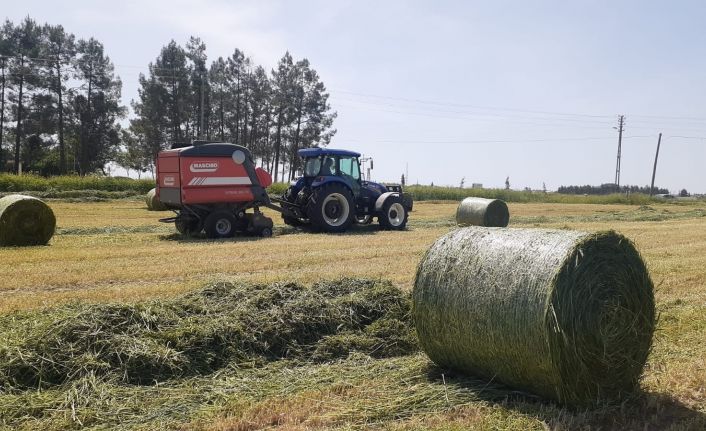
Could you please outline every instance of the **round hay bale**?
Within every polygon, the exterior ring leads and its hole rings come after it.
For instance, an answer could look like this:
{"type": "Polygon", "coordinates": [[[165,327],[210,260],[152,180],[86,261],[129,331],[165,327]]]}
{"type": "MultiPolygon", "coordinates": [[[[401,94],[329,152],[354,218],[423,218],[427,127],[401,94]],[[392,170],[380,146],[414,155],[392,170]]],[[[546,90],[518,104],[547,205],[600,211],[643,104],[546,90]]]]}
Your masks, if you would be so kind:
{"type": "Polygon", "coordinates": [[[156,192],[156,188],[153,188],[147,193],[146,198],[146,203],[148,210],[153,211],[163,211],[167,210],[166,206],[160,202],[157,196],[156,192]]]}
{"type": "Polygon", "coordinates": [[[46,245],[55,233],[56,221],[54,213],[47,204],[37,198],[21,195],[10,195],[0,199],[0,246],[23,246],[46,245]]]}
{"type": "Polygon", "coordinates": [[[467,227],[451,232],[437,240],[426,253],[418,267],[413,293],[413,313],[421,346],[433,361],[440,365],[490,379],[568,404],[583,405],[602,400],[618,398],[635,389],[650,350],[655,324],[655,307],[653,285],[644,262],[630,240],[615,232],[588,233],[571,231],[467,227]]]}
{"type": "Polygon", "coordinates": [[[456,212],[456,221],[458,225],[465,226],[505,227],[508,225],[510,217],[508,207],[504,201],[497,199],[489,199],[474,197],[466,197],[459,205],[456,212]]]}

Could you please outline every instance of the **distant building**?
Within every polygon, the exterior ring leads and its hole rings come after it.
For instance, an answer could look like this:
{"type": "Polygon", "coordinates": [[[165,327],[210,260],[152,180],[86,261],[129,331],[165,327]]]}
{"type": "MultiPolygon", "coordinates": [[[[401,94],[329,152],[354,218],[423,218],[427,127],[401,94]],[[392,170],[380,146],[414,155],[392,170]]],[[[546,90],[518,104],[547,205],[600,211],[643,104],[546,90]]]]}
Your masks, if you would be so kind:
{"type": "Polygon", "coordinates": [[[481,183],[472,183],[472,188],[475,189],[481,189],[483,188],[483,184],[481,183]]]}

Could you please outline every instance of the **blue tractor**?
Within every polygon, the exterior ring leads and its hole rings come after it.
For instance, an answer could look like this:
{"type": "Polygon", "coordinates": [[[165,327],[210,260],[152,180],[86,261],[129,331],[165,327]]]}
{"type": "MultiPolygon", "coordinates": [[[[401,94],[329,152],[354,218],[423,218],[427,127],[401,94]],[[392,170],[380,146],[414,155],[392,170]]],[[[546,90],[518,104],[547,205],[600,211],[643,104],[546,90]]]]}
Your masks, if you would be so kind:
{"type": "Polygon", "coordinates": [[[363,180],[361,176],[360,161],[360,154],[352,151],[322,148],[310,148],[297,151],[303,161],[303,176],[290,186],[278,201],[281,205],[284,222],[293,226],[310,225],[313,229],[328,232],[344,232],[354,223],[369,224],[376,216],[382,228],[394,230],[403,230],[406,226],[409,212],[413,209],[412,195],[404,193],[401,185],[385,185],[363,180]]]}

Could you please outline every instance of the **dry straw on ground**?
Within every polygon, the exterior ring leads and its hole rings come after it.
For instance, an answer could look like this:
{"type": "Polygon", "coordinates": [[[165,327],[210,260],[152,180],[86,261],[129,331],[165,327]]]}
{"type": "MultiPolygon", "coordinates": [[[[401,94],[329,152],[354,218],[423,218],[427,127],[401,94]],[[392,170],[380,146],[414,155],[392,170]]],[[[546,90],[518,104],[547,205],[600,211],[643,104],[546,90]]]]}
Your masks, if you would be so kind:
{"type": "Polygon", "coordinates": [[[167,209],[165,205],[160,202],[156,193],[156,188],[152,188],[146,195],[145,199],[148,210],[153,211],[164,211],[167,209]]]}
{"type": "Polygon", "coordinates": [[[42,201],[33,197],[21,195],[10,195],[0,199],[0,246],[21,246],[46,245],[55,232],[56,222],[54,214],[50,207],[42,201]]]}
{"type": "Polygon", "coordinates": [[[456,221],[458,225],[467,226],[506,227],[509,222],[509,211],[505,202],[498,199],[489,199],[474,197],[466,197],[459,205],[456,212],[456,221]]]}
{"type": "Polygon", "coordinates": [[[628,239],[614,232],[588,233],[572,231],[512,229],[470,227],[454,231],[440,238],[428,251],[419,264],[413,295],[415,322],[421,346],[436,363],[507,384],[568,404],[585,405],[600,400],[619,398],[635,389],[650,350],[655,324],[655,303],[652,283],[642,258],[628,239]]]}

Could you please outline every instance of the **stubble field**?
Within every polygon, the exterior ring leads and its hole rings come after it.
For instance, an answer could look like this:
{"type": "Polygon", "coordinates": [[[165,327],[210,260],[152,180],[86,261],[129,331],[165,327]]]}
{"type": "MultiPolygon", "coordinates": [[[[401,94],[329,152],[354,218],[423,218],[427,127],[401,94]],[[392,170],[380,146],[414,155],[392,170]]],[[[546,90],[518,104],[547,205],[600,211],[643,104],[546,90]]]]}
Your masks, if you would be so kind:
{"type": "MultiPolygon", "coordinates": [[[[0,427],[36,429],[102,427],[254,430],[276,428],[286,429],[377,428],[397,429],[706,429],[706,204],[697,202],[688,204],[655,204],[648,206],[572,204],[510,204],[511,226],[590,230],[615,229],[633,240],[646,260],[657,290],[659,324],[640,393],[624,403],[579,412],[436,369],[422,353],[378,360],[358,355],[322,364],[294,365],[282,362],[245,370],[231,365],[214,374],[190,377],[155,385],[134,385],[101,381],[79,407],[64,403],[69,389],[61,387],[36,392],[0,390],[0,427]],[[190,400],[175,405],[176,398],[190,400]]],[[[375,227],[359,227],[344,235],[305,233],[282,225],[277,214],[269,212],[277,225],[273,239],[247,238],[217,241],[181,238],[171,225],[158,224],[157,219],[170,213],[148,212],[140,200],[116,200],[104,202],[50,202],[58,221],[57,233],[48,247],[0,249],[0,314],[4,319],[49,314],[63,303],[135,303],[178,296],[214,281],[265,283],[291,280],[305,284],[343,277],[386,279],[404,291],[410,291],[416,266],[427,246],[452,228],[456,202],[418,202],[411,217],[407,232],[378,231],[375,227]]]]}

